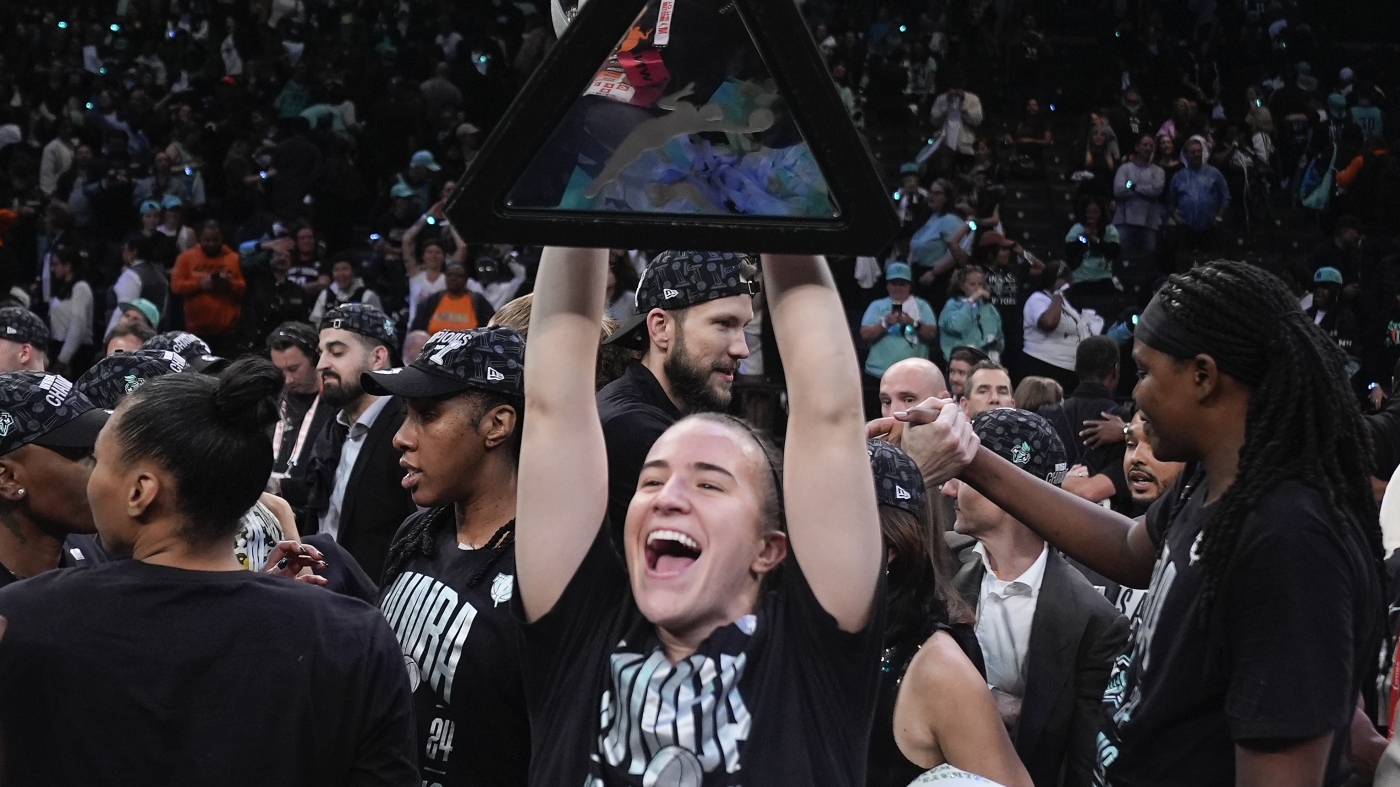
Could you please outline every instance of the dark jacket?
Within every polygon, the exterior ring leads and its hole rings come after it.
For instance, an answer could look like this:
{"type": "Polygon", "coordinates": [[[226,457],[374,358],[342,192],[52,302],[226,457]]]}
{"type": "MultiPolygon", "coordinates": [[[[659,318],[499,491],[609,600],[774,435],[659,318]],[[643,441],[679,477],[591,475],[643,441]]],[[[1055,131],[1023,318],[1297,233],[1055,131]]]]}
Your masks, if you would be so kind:
{"type": "Polygon", "coordinates": [[[603,388],[597,395],[597,402],[606,444],[609,475],[609,493],[608,516],[615,533],[621,534],[630,502],[635,492],[642,467],[652,446],[661,435],[682,416],[651,371],[639,362],[633,362],[621,377],[603,388]]]}
{"type": "MultiPolygon", "coordinates": [[[[1056,550],[1051,547],[1036,607],[1026,665],[1026,684],[1018,727],[1014,735],[1014,746],[1036,787],[1079,787],[1090,784],[1097,753],[1097,739],[1104,692],[1115,660],[1124,650],[1130,623],[1056,550]]],[[[972,549],[975,539],[951,532],[947,537],[961,564],[953,582],[970,604],[977,608],[985,568],[981,559],[972,549]]]]}
{"type": "MultiPolygon", "coordinates": [[[[404,519],[416,511],[410,492],[400,485],[404,473],[399,465],[401,452],[393,446],[393,437],[406,418],[406,404],[400,399],[392,396],[370,428],[352,469],[342,503],[337,542],[354,557],[366,573],[377,582],[381,576],[391,540],[404,519]]],[[[290,478],[283,481],[284,496],[299,509],[298,528],[303,535],[319,532],[319,519],[330,503],[341,446],[334,443],[333,430],[341,428],[335,420],[329,420],[317,441],[306,477],[300,481],[290,478]]]]}
{"type": "Polygon", "coordinates": [[[1108,388],[1099,383],[1081,382],[1062,403],[1042,406],[1038,413],[1054,427],[1064,446],[1070,465],[1083,464],[1096,474],[1118,468],[1114,481],[1116,488],[1126,489],[1126,483],[1121,478],[1124,449],[1121,443],[1095,449],[1088,448],[1080,434],[1086,420],[1102,420],[1105,412],[1123,415],[1108,388]]]}
{"type": "Polygon", "coordinates": [[[1400,394],[1393,394],[1383,411],[1364,416],[1364,423],[1373,447],[1375,459],[1374,477],[1388,482],[1400,465],[1400,394]]]}

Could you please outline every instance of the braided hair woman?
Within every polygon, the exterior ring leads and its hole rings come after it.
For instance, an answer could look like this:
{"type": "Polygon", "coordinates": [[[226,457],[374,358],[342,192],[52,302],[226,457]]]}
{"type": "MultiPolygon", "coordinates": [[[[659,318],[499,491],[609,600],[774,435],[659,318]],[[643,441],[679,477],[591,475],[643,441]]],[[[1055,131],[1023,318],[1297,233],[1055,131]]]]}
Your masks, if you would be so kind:
{"type": "Polygon", "coordinates": [[[408,368],[365,373],[361,384],[373,395],[396,395],[406,400],[407,414],[394,439],[405,473],[402,482],[422,509],[408,518],[395,536],[387,557],[380,608],[399,640],[413,690],[418,736],[418,763],[423,783],[453,787],[526,784],[530,745],[516,624],[508,613],[515,572],[516,480],[523,412],[523,339],[509,327],[440,332],[432,337],[408,368]]]}
{"type": "MultiPolygon", "coordinates": [[[[1099,740],[1100,780],[1103,784],[1330,785],[1345,781],[1350,721],[1381,635],[1380,532],[1370,486],[1371,451],[1337,346],[1303,314],[1283,283],[1257,267],[1220,260],[1170,278],[1140,318],[1133,352],[1141,377],[1135,393],[1154,453],[1160,460],[1198,462],[1139,520],[1125,519],[1026,478],[1016,468],[981,451],[961,477],[1061,549],[1112,580],[1150,592],[1127,653],[1119,658],[1105,698],[1107,712],[1099,740]]],[[[923,412],[902,416],[919,424],[931,419],[923,412]]]]}

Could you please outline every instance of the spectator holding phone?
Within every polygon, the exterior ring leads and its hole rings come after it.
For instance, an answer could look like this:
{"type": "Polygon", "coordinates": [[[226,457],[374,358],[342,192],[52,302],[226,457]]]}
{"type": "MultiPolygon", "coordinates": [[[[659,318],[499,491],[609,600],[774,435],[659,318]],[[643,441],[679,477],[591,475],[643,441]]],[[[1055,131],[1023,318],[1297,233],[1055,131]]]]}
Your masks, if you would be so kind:
{"type": "Polygon", "coordinates": [[[1122,249],[1128,252],[1150,252],[1155,250],[1157,233],[1161,220],[1160,200],[1165,187],[1165,172],[1152,161],[1156,152],[1156,142],[1151,134],[1144,134],[1139,137],[1132,156],[1120,166],[1114,179],[1113,196],[1117,204],[1113,225],[1117,229],[1122,249]]]}
{"type": "Polygon", "coordinates": [[[224,245],[222,232],[217,222],[211,220],[203,224],[198,245],[178,256],[171,282],[171,290],[185,299],[185,319],[188,330],[206,341],[215,354],[225,357],[236,357],[235,335],[241,312],[243,295],[246,287],[239,263],[238,254],[224,245]]]}

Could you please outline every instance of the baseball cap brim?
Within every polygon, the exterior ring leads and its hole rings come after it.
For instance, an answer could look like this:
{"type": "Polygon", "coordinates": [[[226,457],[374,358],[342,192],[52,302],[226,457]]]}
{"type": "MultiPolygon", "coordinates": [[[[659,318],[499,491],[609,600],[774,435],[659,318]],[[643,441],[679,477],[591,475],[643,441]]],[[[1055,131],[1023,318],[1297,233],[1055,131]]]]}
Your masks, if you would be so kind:
{"type": "Polygon", "coordinates": [[[218,356],[204,354],[206,355],[200,355],[188,360],[189,368],[198,373],[211,374],[217,374],[223,370],[230,362],[229,360],[218,356]]]}
{"type": "Polygon", "coordinates": [[[648,314],[634,314],[621,322],[620,326],[603,342],[604,345],[621,347],[644,352],[649,348],[649,338],[645,329],[648,314]]]}
{"type": "Polygon", "coordinates": [[[98,435],[112,413],[106,409],[93,408],[68,421],[33,440],[33,444],[53,448],[89,448],[95,445],[98,435]]]}
{"type": "Polygon", "coordinates": [[[473,385],[455,377],[434,373],[412,366],[401,368],[362,373],[361,384],[367,393],[376,396],[390,395],[413,399],[429,399],[455,395],[474,389],[473,385]]]}

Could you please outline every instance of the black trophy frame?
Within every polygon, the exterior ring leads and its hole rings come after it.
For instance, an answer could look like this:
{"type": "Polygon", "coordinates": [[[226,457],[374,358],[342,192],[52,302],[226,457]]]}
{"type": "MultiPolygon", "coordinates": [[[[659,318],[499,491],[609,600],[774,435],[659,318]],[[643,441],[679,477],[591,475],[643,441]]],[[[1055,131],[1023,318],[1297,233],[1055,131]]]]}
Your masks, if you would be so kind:
{"type": "Polygon", "coordinates": [[[506,195],[633,24],[649,0],[591,0],[585,3],[552,51],[517,96],[458,185],[447,212],[468,242],[603,248],[680,249],[779,253],[877,255],[898,232],[898,218],[863,139],[854,127],[794,0],[732,0],[825,178],[840,215],[831,219],[761,217],[511,208],[505,204],[506,195]]]}

